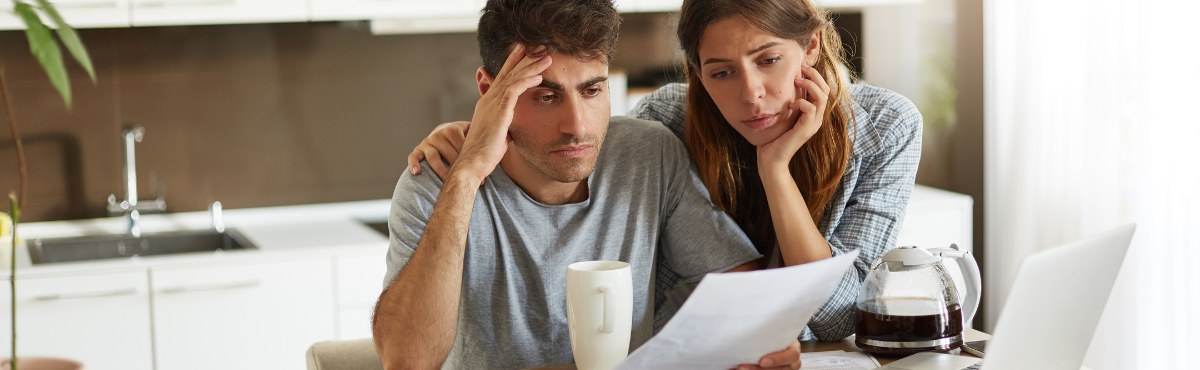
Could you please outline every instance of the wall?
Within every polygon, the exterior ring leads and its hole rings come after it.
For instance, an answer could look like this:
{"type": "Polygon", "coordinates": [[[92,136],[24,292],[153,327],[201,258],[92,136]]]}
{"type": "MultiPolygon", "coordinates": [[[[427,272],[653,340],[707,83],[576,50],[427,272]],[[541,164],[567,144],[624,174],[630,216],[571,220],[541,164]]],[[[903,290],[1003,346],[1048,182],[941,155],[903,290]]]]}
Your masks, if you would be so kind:
{"type": "MultiPolygon", "coordinates": [[[[219,200],[231,208],[389,198],[408,152],[438,122],[470,119],[475,97],[474,71],[479,64],[474,34],[372,36],[357,23],[284,24],[80,30],[95,63],[98,81],[93,86],[76,66],[70,70],[76,105],[68,112],[30,56],[23,32],[0,31],[0,63],[5,69],[29,159],[30,183],[25,219],[29,221],[103,217],[107,194],[123,195],[120,130],[128,121],[145,126],[145,140],[136,147],[140,198],[153,198],[156,184],[163,184],[170,211],[204,210],[210,201],[219,200]]],[[[7,126],[0,134],[0,190],[16,189],[16,160],[7,126]]]]}
{"type": "MultiPolygon", "coordinates": [[[[894,90],[911,99],[920,109],[925,120],[921,161],[917,178],[918,183],[969,195],[974,198],[973,219],[973,244],[979,265],[984,266],[988,248],[985,244],[983,174],[983,0],[924,0],[921,4],[869,7],[863,13],[864,79],[869,83],[894,90]]],[[[988,330],[983,324],[984,312],[981,307],[976,327],[988,330]]]]}

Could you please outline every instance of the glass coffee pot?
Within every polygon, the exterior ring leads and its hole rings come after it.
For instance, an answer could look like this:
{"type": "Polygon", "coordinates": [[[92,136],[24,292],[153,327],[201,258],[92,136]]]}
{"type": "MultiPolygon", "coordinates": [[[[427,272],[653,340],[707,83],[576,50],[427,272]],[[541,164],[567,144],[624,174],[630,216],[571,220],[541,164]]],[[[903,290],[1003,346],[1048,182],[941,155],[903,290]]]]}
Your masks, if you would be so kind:
{"type": "Polygon", "coordinates": [[[926,351],[945,351],[961,347],[964,317],[968,323],[973,317],[979,304],[980,278],[978,266],[972,255],[953,244],[948,248],[936,248],[927,250],[913,246],[902,246],[888,252],[873,264],[858,295],[856,306],[857,315],[856,344],[865,351],[891,355],[905,355],[926,351]],[[955,259],[966,283],[967,296],[961,296],[943,262],[946,257],[955,259]]]}

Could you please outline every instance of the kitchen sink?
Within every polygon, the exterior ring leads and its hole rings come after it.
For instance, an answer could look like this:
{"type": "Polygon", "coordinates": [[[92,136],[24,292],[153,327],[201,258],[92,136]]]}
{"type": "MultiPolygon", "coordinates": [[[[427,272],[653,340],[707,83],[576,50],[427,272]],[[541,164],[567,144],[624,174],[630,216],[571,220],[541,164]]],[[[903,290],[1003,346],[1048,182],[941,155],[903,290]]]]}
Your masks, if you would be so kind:
{"type": "Polygon", "coordinates": [[[107,235],[31,240],[28,245],[32,264],[41,264],[106,259],[129,258],[141,256],[166,255],[186,253],[212,252],[253,249],[257,248],[235,230],[226,230],[222,232],[210,230],[198,230],[147,234],[137,238],[125,235],[107,235]]]}

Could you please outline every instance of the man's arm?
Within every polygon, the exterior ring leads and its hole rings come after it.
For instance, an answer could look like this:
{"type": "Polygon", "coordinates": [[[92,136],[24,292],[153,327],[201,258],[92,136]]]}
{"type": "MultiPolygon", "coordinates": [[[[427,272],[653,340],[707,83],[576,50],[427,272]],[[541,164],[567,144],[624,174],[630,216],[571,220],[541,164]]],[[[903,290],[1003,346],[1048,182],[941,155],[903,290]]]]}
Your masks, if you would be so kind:
{"type": "Polygon", "coordinates": [[[380,297],[375,312],[373,331],[376,347],[387,368],[438,368],[451,349],[456,332],[466,238],[478,182],[473,185],[467,177],[459,176],[446,182],[438,199],[424,233],[411,259],[380,297]]]}
{"type": "Polygon", "coordinates": [[[493,171],[507,149],[507,134],[517,99],[524,91],[541,83],[540,74],[551,64],[548,56],[527,57],[523,47],[517,45],[510,54],[504,66],[494,79],[481,70],[478,77],[482,96],[477,104],[472,122],[477,125],[467,136],[459,161],[452,167],[435,204],[425,230],[411,258],[380,296],[373,322],[373,332],[376,348],[386,369],[428,369],[440,367],[453,346],[458,324],[466,242],[473,206],[480,184],[493,171]]]}

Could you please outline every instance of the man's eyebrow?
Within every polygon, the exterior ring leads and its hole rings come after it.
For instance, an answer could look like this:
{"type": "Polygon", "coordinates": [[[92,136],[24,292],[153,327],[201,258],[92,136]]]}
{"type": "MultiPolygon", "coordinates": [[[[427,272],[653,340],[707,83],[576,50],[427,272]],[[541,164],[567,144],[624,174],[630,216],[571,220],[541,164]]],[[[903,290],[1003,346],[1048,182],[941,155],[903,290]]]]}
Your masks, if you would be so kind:
{"type": "Polygon", "coordinates": [[[543,80],[537,87],[541,88],[545,88],[557,91],[565,91],[563,85],[557,82],[543,78],[543,80]]]}
{"type": "MultiPolygon", "coordinates": [[[[781,42],[772,41],[755,48],[746,53],[747,55],[756,53],[771,47],[781,45],[781,42]]],[[[701,65],[713,63],[728,62],[732,61],[728,59],[714,58],[709,58],[704,61],[701,65]]]]}
{"type": "Polygon", "coordinates": [[[583,90],[591,86],[607,80],[608,80],[608,76],[598,76],[583,82],[578,85],[578,90],[583,90]]]}
{"type": "MultiPolygon", "coordinates": [[[[559,91],[565,91],[565,87],[561,84],[555,81],[545,79],[536,87],[559,91]]],[[[608,80],[608,76],[598,76],[583,82],[577,85],[578,90],[582,90],[601,82],[608,80]]]]}

